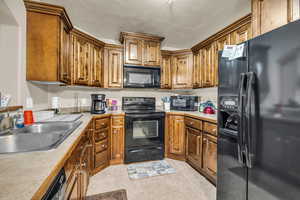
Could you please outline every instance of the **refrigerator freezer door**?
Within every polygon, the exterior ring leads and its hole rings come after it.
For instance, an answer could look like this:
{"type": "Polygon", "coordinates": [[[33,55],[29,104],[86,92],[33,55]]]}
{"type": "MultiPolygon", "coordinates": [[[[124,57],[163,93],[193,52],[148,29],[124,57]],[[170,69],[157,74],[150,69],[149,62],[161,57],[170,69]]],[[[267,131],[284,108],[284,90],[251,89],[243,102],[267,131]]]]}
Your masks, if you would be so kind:
{"type": "Polygon", "coordinates": [[[247,186],[247,169],[244,165],[239,163],[238,160],[237,138],[225,136],[220,134],[218,138],[218,167],[217,174],[218,172],[217,184],[217,200],[246,200],[247,186]]]}
{"type": "Polygon", "coordinates": [[[276,30],[249,41],[249,71],[253,71],[257,76],[257,88],[259,104],[258,126],[256,136],[256,149],[255,162],[252,168],[248,169],[248,200],[295,200],[300,198],[300,158],[299,154],[300,150],[300,50],[300,21],[296,21],[276,30]]]}

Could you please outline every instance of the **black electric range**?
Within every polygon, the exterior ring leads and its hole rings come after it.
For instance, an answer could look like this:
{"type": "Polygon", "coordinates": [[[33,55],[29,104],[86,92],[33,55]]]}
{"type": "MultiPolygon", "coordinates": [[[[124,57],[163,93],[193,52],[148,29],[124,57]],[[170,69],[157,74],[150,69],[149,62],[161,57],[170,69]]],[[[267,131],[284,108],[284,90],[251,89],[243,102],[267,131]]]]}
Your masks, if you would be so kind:
{"type": "Polygon", "coordinates": [[[156,110],[155,98],[151,97],[123,97],[122,102],[122,107],[125,112],[125,163],[153,160],[160,160],[164,158],[164,126],[165,112],[161,110],[156,110]]]}

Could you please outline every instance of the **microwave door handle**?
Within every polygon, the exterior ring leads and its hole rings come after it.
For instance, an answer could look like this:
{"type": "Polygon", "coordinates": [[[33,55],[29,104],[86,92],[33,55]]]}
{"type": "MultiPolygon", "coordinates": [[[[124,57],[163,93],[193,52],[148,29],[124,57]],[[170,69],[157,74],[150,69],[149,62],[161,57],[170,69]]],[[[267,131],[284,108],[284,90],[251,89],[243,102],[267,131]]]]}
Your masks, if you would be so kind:
{"type": "Polygon", "coordinates": [[[238,159],[239,163],[244,165],[243,153],[244,149],[243,141],[244,127],[244,119],[243,121],[244,115],[244,96],[243,98],[244,92],[244,87],[245,77],[246,77],[245,73],[242,73],[240,76],[239,86],[238,103],[238,114],[239,118],[238,131],[238,138],[237,136],[238,144],[238,159]]]}

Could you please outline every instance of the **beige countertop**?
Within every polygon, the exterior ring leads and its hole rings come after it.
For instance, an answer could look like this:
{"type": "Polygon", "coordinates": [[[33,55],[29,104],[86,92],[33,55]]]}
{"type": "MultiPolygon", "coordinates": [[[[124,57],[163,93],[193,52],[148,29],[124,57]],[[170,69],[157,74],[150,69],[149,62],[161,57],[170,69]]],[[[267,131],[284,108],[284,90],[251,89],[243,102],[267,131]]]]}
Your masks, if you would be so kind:
{"type": "MultiPolygon", "coordinates": [[[[87,113],[81,118],[82,124],[57,148],[52,150],[10,154],[0,154],[0,199],[11,200],[18,200],[31,199],[32,197],[51,173],[58,167],[59,163],[64,163],[67,154],[74,144],[79,141],[81,134],[93,117],[118,114],[124,114],[124,111],[112,111],[102,115],[92,115],[87,113]]],[[[207,115],[199,112],[171,111],[167,111],[167,113],[179,113],[187,116],[196,117],[210,121],[215,121],[218,117],[215,115],[207,115]]]]}

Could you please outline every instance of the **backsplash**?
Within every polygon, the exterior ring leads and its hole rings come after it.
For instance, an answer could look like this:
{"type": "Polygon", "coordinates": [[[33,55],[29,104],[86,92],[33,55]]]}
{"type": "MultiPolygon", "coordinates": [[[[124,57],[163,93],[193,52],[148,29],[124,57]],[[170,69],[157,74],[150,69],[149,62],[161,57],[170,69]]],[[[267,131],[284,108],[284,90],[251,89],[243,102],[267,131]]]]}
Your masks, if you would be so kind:
{"type": "Polygon", "coordinates": [[[215,104],[217,101],[217,88],[210,88],[190,90],[184,91],[186,90],[165,90],[143,89],[131,89],[113,90],[94,88],[84,87],[60,86],[62,87],[56,86],[48,86],[48,97],[49,109],[51,106],[51,101],[52,97],[60,97],[60,103],[61,107],[76,107],[76,100],[77,96],[81,102],[81,106],[90,106],[91,102],[91,98],[90,95],[94,93],[105,94],[106,98],[110,98],[118,100],[118,105],[121,106],[122,102],[122,97],[128,96],[137,97],[155,97],[157,102],[157,106],[162,106],[161,98],[164,96],[181,95],[193,95],[200,96],[204,99],[213,101],[215,104]]]}

